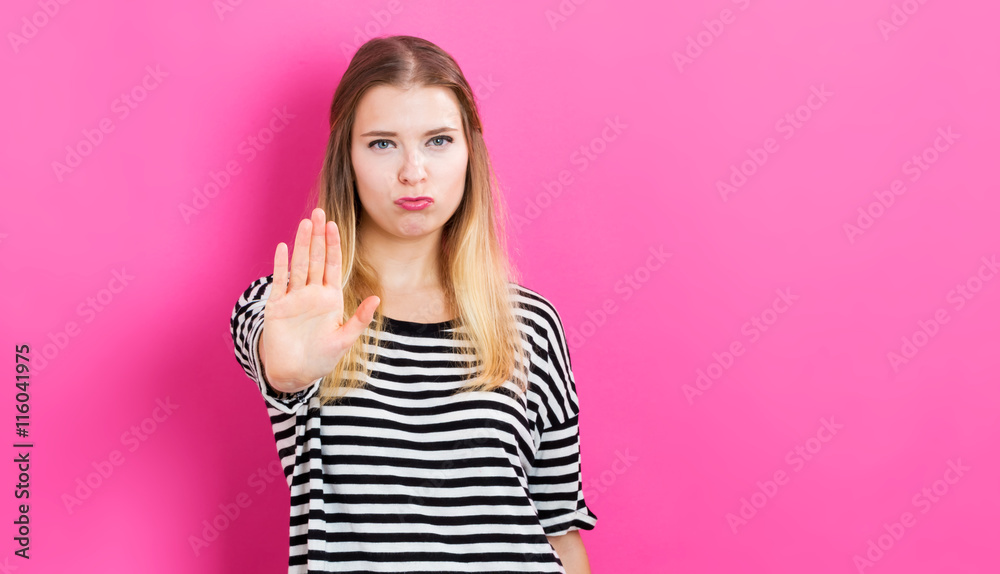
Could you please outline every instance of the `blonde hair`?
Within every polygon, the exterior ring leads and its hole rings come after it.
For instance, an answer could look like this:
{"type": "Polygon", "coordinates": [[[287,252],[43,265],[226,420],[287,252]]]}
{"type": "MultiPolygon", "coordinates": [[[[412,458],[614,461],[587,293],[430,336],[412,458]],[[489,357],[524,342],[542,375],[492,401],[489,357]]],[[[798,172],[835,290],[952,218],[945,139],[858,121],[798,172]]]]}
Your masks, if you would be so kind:
{"type": "MultiPolygon", "coordinates": [[[[451,339],[466,341],[466,366],[473,374],[457,392],[498,390],[511,378],[523,392],[527,390],[527,363],[515,311],[518,306],[511,294],[511,282],[520,282],[508,256],[505,235],[506,210],[483,138],[483,129],[472,90],[454,59],[432,42],[406,35],[372,39],[358,48],[334,93],[330,115],[331,134],[313,203],[326,211],[327,219],[336,222],[341,239],[344,316],[345,323],[356,311],[362,301],[373,294],[383,299],[378,275],[365,257],[357,230],[363,208],[357,195],[351,156],[351,133],[359,101],[368,88],[378,85],[389,85],[405,89],[416,86],[439,86],[452,90],[459,103],[469,158],[463,197],[455,213],[443,227],[440,271],[447,304],[457,313],[451,339]]],[[[384,317],[377,307],[372,327],[375,335],[362,334],[334,370],[323,379],[318,394],[321,404],[332,404],[349,389],[361,387],[365,378],[346,377],[347,372],[360,370],[370,376],[376,342],[385,330],[384,317]]]]}

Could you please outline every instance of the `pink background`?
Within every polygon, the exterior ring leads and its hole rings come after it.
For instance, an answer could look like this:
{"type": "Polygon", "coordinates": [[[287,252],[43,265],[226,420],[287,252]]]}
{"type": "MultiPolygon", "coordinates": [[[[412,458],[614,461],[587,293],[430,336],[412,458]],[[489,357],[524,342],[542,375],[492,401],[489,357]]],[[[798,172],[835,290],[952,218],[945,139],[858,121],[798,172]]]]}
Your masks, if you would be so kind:
{"type": "Polygon", "coordinates": [[[14,457],[14,345],[32,344],[30,505],[31,562],[14,556],[16,464],[3,463],[3,561],[23,572],[281,572],[286,567],[288,495],[277,457],[263,401],[234,358],[227,323],[236,298],[253,279],[269,273],[275,245],[291,241],[324,152],[327,114],[333,91],[357,45],[371,35],[412,34],[434,41],[456,58],[480,99],[487,140],[516,221],[509,228],[525,283],[555,302],[568,332],[580,403],[585,495],[600,522],[583,536],[594,572],[899,573],[985,574],[1000,570],[998,416],[1000,279],[982,262],[1000,254],[997,171],[1000,50],[997,3],[748,1],[614,2],[242,2],[220,16],[211,2],[69,2],[48,19],[37,1],[11,0],[2,9],[3,207],[0,214],[5,391],[0,393],[8,457],[14,457]],[[111,130],[68,174],[52,168],[103,121],[111,130]],[[195,550],[191,540],[240,497],[249,504],[210,543],[195,550]],[[270,124],[274,108],[294,115],[253,157],[241,147],[270,124]],[[186,219],[181,212],[229,164],[240,171],[186,219]],[[743,163],[750,176],[728,195],[717,189],[743,163]],[[918,345],[906,363],[892,365],[906,338],[918,345]],[[125,116],[120,97],[134,89],[138,99],[125,116]],[[79,484],[107,473],[89,493],[79,484]]]}

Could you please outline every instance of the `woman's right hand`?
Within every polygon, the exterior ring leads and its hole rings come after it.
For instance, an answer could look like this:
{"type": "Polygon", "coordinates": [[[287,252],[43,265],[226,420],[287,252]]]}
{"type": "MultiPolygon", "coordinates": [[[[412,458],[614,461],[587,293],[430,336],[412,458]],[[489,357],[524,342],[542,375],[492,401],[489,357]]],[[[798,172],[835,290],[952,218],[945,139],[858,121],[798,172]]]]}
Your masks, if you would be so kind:
{"type": "Polygon", "coordinates": [[[291,262],[291,277],[289,281],[287,245],[279,242],[275,253],[273,281],[270,294],[265,303],[263,328],[259,343],[259,351],[266,379],[276,391],[291,393],[303,389],[316,380],[332,372],[338,363],[373,320],[376,307],[380,302],[376,295],[363,300],[354,315],[345,323],[343,319],[342,260],[339,233],[335,222],[326,223],[324,210],[316,207],[310,219],[302,219],[297,230],[291,262]]]}

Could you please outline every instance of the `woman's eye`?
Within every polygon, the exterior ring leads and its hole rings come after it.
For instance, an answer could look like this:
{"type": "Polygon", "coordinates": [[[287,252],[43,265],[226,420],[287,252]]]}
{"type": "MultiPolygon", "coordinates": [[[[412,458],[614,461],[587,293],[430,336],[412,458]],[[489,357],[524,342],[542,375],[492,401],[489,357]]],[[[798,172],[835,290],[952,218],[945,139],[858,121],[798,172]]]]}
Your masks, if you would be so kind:
{"type": "MultiPolygon", "coordinates": [[[[444,140],[449,142],[453,141],[451,137],[447,136],[439,136],[431,139],[432,142],[439,140],[444,140]]],[[[438,146],[435,147],[441,147],[444,145],[442,144],[438,146]]]]}
{"type": "MultiPolygon", "coordinates": [[[[369,144],[369,148],[370,147],[376,146],[376,144],[383,143],[391,143],[387,140],[382,139],[380,140],[375,140],[369,144]]],[[[388,148],[381,147],[377,147],[377,149],[386,149],[388,148]]]]}

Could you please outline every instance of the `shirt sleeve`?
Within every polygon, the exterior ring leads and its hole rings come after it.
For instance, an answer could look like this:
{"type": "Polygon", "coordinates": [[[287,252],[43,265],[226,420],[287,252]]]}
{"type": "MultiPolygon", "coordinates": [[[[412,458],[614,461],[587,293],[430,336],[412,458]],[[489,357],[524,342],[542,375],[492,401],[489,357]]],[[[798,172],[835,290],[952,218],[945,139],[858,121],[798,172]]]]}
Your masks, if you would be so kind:
{"type": "Polygon", "coordinates": [[[546,536],[559,536],[574,530],[592,530],[596,525],[597,517],[586,504],[583,493],[579,425],[579,405],[564,331],[558,314],[553,307],[546,307],[549,314],[547,332],[547,358],[544,362],[546,407],[540,426],[540,443],[528,478],[529,490],[546,536]]]}
{"type": "Polygon", "coordinates": [[[255,381],[264,399],[268,405],[285,414],[293,414],[310,400],[318,391],[322,377],[313,382],[307,387],[295,393],[285,393],[274,390],[266,380],[260,359],[258,345],[264,322],[264,307],[271,290],[274,274],[256,279],[240,296],[232,312],[230,329],[233,339],[236,358],[249,378],[255,381]]]}

